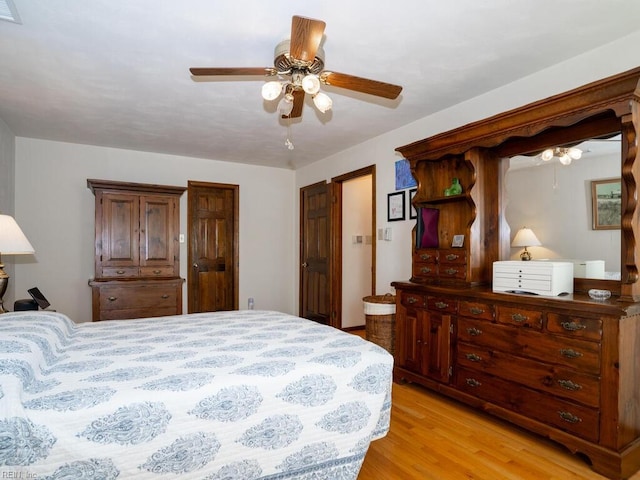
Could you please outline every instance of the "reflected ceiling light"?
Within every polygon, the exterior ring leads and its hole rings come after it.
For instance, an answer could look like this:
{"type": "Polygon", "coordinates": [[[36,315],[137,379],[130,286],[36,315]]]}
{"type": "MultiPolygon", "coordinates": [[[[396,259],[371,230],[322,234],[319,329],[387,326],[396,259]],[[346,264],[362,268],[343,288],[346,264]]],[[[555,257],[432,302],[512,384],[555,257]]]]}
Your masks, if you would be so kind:
{"type": "Polygon", "coordinates": [[[582,150],[578,148],[572,147],[568,148],[562,147],[557,147],[544,150],[541,155],[541,159],[546,162],[551,160],[555,157],[557,157],[562,165],[571,165],[572,160],[576,160],[581,158],[582,154],[582,150]]]}

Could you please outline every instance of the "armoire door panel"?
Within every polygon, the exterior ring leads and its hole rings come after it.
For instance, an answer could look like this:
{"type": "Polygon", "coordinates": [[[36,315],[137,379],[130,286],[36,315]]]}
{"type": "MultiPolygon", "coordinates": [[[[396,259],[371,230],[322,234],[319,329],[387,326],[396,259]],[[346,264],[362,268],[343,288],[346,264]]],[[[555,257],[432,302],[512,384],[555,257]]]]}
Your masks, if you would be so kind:
{"type": "Polygon", "coordinates": [[[101,259],[102,267],[116,267],[137,266],[139,257],[139,232],[138,197],[134,195],[104,193],[101,200],[102,214],[101,230],[102,228],[101,259]]]}

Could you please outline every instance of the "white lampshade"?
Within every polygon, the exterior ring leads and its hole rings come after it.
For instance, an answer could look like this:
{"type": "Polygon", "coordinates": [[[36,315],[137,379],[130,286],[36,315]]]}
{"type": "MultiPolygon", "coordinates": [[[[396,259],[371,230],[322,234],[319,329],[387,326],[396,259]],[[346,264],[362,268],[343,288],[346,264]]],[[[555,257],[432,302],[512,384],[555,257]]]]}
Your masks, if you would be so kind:
{"type": "Polygon", "coordinates": [[[541,244],[537,237],[531,229],[524,227],[523,226],[516,234],[511,244],[512,247],[521,247],[540,246],[541,244]]]}
{"type": "Polygon", "coordinates": [[[332,108],[332,101],[329,96],[323,93],[324,92],[319,92],[313,97],[313,101],[316,107],[320,112],[324,113],[332,108]]]}
{"type": "Polygon", "coordinates": [[[307,94],[314,95],[320,90],[320,83],[319,79],[316,75],[310,74],[305,76],[302,80],[301,84],[303,89],[307,94]]]}
{"type": "Polygon", "coordinates": [[[264,84],[262,88],[262,96],[265,100],[270,101],[274,100],[280,96],[283,88],[282,84],[278,81],[271,81],[264,84]]]}
{"type": "Polygon", "coordinates": [[[8,215],[4,215],[0,214],[0,255],[9,254],[31,254],[35,253],[34,249],[16,222],[14,218],[8,215]]]}

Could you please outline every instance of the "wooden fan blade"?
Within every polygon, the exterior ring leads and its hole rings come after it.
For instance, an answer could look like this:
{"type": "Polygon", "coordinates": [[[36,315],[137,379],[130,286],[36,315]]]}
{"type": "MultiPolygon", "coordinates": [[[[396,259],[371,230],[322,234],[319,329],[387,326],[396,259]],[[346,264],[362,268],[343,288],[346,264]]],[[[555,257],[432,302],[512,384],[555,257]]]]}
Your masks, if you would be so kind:
{"type": "Polygon", "coordinates": [[[228,76],[251,75],[272,76],[276,74],[275,68],[268,67],[260,68],[262,67],[252,68],[245,67],[233,68],[219,68],[195,67],[189,69],[192,75],[197,76],[228,76]]]}
{"type": "Polygon", "coordinates": [[[299,16],[293,16],[292,23],[290,45],[290,56],[298,60],[305,62],[310,62],[314,60],[323,35],[326,24],[322,21],[299,16]]]}
{"type": "Polygon", "coordinates": [[[292,94],[294,98],[293,105],[293,109],[289,115],[282,115],[282,119],[291,118],[297,118],[301,117],[304,103],[305,94],[304,90],[293,90],[292,94]]]}
{"type": "Polygon", "coordinates": [[[325,84],[364,93],[386,98],[393,99],[397,98],[402,90],[401,86],[386,83],[345,74],[335,72],[325,71],[320,74],[320,80],[325,84]]]}

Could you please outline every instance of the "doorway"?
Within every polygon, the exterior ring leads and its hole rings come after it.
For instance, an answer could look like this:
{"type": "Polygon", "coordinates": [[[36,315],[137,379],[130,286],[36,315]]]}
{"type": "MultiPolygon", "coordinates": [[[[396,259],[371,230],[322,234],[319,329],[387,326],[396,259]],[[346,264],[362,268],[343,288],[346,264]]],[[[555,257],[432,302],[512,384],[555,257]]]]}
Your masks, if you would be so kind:
{"type": "MultiPolygon", "coordinates": [[[[331,183],[324,182],[301,188],[300,209],[300,316],[318,321],[316,312],[308,306],[322,307],[321,321],[337,328],[359,328],[357,318],[365,322],[361,297],[375,293],[376,251],[375,221],[376,215],[375,164],[331,179],[331,183]],[[367,225],[358,224],[357,232],[353,230],[355,209],[351,208],[353,200],[352,186],[360,183],[369,185],[364,189],[370,197],[370,202],[364,202],[369,211],[365,213],[367,225]],[[353,263],[355,256],[350,248],[355,237],[362,237],[362,250],[366,250],[369,257],[362,260],[362,252],[359,252],[360,262],[353,263]],[[320,251],[324,268],[321,275],[317,274],[317,264],[312,264],[316,272],[309,272],[311,251],[320,251]],[[370,280],[370,285],[357,293],[353,290],[352,275],[354,269],[358,269],[357,276],[370,280]],[[347,280],[342,276],[345,268],[350,270],[347,276],[349,283],[348,288],[343,288],[347,280]],[[309,207],[313,205],[316,212],[310,215],[309,207]],[[343,323],[343,314],[348,313],[349,319],[343,323]],[[362,268],[367,270],[362,276],[362,268]],[[316,275],[314,280],[309,274],[316,275]],[[320,195],[314,199],[312,195],[320,195]]],[[[354,248],[358,248],[360,244],[356,243],[354,248]]]]}
{"type": "Polygon", "coordinates": [[[188,261],[189,267],[187,279],[188,303],[188,312],[192,313],[238,309],[239,223],[239,186],[235,185],[188,181],[188,261]]]}

